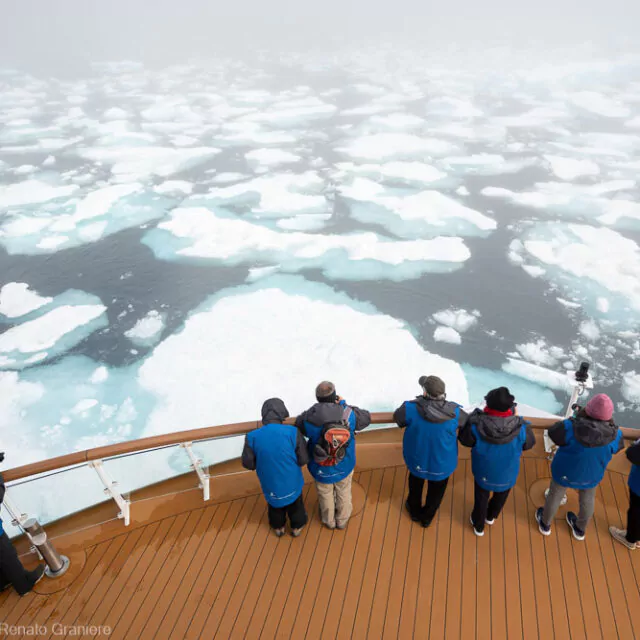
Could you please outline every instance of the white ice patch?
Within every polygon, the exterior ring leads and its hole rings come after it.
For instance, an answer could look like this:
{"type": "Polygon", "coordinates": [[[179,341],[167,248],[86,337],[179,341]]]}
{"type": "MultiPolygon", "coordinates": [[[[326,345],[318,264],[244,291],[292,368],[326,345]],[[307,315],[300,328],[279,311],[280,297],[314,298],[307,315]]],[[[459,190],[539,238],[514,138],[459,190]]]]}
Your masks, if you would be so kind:
{"type": "Polygon", "coordinates": [[[375,129],[382,130],[402,131],[407,130],[419,129],[423,127],[425,123],[424,119],[418,117],[412,114],[400,112],[397,112],[386,115],[373,115],[365,126],[370,125],[375,129]]]}
{"type": "Polygon", "coordinates": [[[165,314],[152,310],[145,316],[137,321],[135,325],[124,333],[131,341],[140,346],[151,346],[158,340],[165,326],[165,314]]]}
{"type": "Polygon", "coordinates": [[[28,284],[16,282],[9,282],[0,289],[0,313],[9,319],[18,318],[38,309],[43,306],[52,302],[53,298],[40,296],[37,292],[30,290],[28,284]]]}
{"type": "Polygon", "coordinates": [[[216,410],[215,422],[222,423],[253,419],[265,398],[275,396],[283,398],[291,414],[296,415],[314,402],[313,390],[320,379],[331,379],[347,402],[373,410],[390,410],[399,405],[425,370],[446,379],[448,396],[465,405],[468,399],[464,374],[457,363],[424,351],[404,323],[389,316],[379,314],[369,305],[358,303],[322,284],[307,283],[300,278],[276,276],[269,280],[223,292],[206,303],[189,317],[182,331],[166,339],[141,366],[139,383],[157,397],[159,405],[150,418],[145,436],[211,424],[211,397],[223,397],[224,401],[216,410]],[[247,383],[246,364],[249,360],[256,371],[269,371],[258,386],[247,383]],[[362,386],[362,371],[368,371],[373,383],[362,386]],[[268,319],[269,340],[264,340],[264,329],[268,319]]]}
{"type": "MultiPolygon", "coordinates": [[[[579,300],[589,305],[594,312],[598,312],[598,299],[606,295],[609,303],[608,312],[611,318],[623,323],[633,322],[633,316],[640,308],[640,249],[635,242],[610,229],[579,225],[538,224],[526,233],[522,243],[512,243],[513,250],[522,257],[534,258],[546,268],[545,278],[561,286],[579,300]],[[629,306],[636,311],[630,311],[629,306]]],[[[594,331],[587,329],[587,333],[595,335],[594,331]]]]}
{"type": "Polygon", "coordinates": [[[597,115],[609,118],[625,118],[631,114],[629,107],[623,104],[607,95],[593,91],[582,91],[568,94],[567,99],[576,106],[584,110],[597,115]]]}
{"type": "Polygon", "coordinates": [[[137,147],[126,146],[122,147],[96,147],[84,149],[78,152],[81,157],[96,162],[100,162],[110,165],[112,173],[116,176],[126,177],[127,181],[147,179],[151,176],[167,177],[194,167],[209,160],[219,153],[219,149],[208,147],[202,147],[183,149],[160,147],[137,147]]]}
{"type": "Polygon", "coordinates": [[[598,326],[594,320],[586,320],[579,324],[579,330],[582,335],[590,341],[594,342],[598,340],[600,336],[600,330],[598,326]]]}
{"type": "Polygon", "coordinates": [[[569,158],[561,156],[545,155],[544,158],[549,163],[551,170],[559,179],[569,181],[574,180],[579,177],[588,176],[597,176],[600,172],[600,167],[593,160],[569,158]]]}
{"type": "Polygon", "coordinates": [[[337,111],[337,107],[313,97],[309,97],[296,100],[278,103],[271,106],[246,115],[240,118],[241,121],[256,123],[263,123],[275,126],[295,126],[311,121],[328,118],[337,111]]]}
{"type": "Polygon", "coordinates": [[[189,195],[193,190],[194,184],[190,182],[177,180],[168,180],[153,188],[155,192],[165,195],[189,195]]]}
{"type": "Polygon", "coordinates": [[[572,385],[565,373],[560,373],[550,369],[518,359],[513,358],[509,358],[507,363],[502,365],[503,371],[512,375],[519,377],[548,388],[569,393],[572,391],[572,385]]]}
{"type": "Polygon", "coordinates": [[[441,342],[453,344],[458,345],[462,343],[461,335],[454,329],[450,327],[440,326],[435,329],[433,337],[435,342],[441,342]]]}
{"type": "Polygon", "coordinates": [[[345,155],[358,159],[377,161],[391,160],[395,158],[408,158],[440,156],[450,155],[459,151],[459,147],[449,142],[433,138],[425,138],[414,135],[402,133],[380,133],[363,136],[352,140],[345,146],[336,149],[345,155]]]}
{"type": "Polygon", "coordinates": [[[381,224],[391,232],[402,237],[421,237],[441,235],[485,235],[498,228],[495,220],[475,210],[465,206],[453,199],[437,191],[427,190],[410,195],[402,196],[369,179],[363,178],[355,178],[350,185],[343,185],[340,190],[341,195],[349,202],[352,217],[361,222],[381,224]]]}
{"type": "Polygon", "coordinates": [[[432,165],[420,162],[409,162],[397,161],[380,164],[365,164],[339,163],[335,166],[342,172],[353,175],[362,176],[387,183],[414,186],[419,186],[431,184],[441,184],[445,182],[448,175],[432,165]]]}
{"type": "Polygon", "coordinates": [[[432,314],[433,319],[440,324],[455,329],[458,333],[463,333],[467,331],[477,323],[480,316],[480,312],[476,310],[470,312],[463,309],[446,309],[432,314]]]}
{"type": "Polygon", "coordinates": [[[260,262],[279,264],[283,271],[295,272],[310,268],[321,268],[328,278],[364,280],[379,279],[401,280],[419,277],[423,273],[449,271],[457,268],[471,256],[461,238],[436,238],[428,240],[399,241],[385,240],[370,232],[338,236],[297,232],[283,233],[234,217],[222,216],[203,208],[186,208],[172,211],[170,219],[148,233],[143,240],[160,259],[194,262],[210,261],[233,265],[260,262]]]}
{"type": "Polygon", "coordinates": [[[78,292],[68,292],[55,299],[53,305],[72,296],[76,299],[84,299],[87,304],[63,304],[45,312],[36,318],[10,328],[0,335],[0,368],[19,369],[34,362],[33,358],[37,355],[36,362],[58,355],[78,344],[96,330],[107,325],[105,305],[97,303],[98,299],[91,295],[78,292]],[[44,352],[44,356],[38,357],[44,352]]]}
{"type": "Polygon", "coordinates": [[[623,373],[622,380],[621,393],[625,399],[634,404],[640,404],[640,373],[633,371],[623,373]]]}
{"type": "Polygon", "coordinates": [[[466,99],[449,96],[442,96],[431,100],[427,103],[427,111],[429,114],[464,119],[481,117],[485,114],[466,99]]]}
{"type": "Polygon", "coordinates": [[[557,365],[558,361],[565,356],[563,350],[557,347],[551,347],[542,339],[538,339],[536,342],[517,344],[516,349],[522,358],[537,365],[548,367],[557,365]]]}
{"type": "Polygon", "coordinates": [[[54,200],[67,198],[78,189],[78,185],[60,186],[55,186],[36,180],[29,180],[4,186],[0,186],[0,208],[8,208],[35,205],[54,200]]]}
{"type": "Polygon", "coordinates": [[[245,157],[249,163],[255,166],[259,166],[270,167],[285,164],[297,163],[301,158],[297,155],[287,151],[278,149],[273,149],[263,148],[253,150],[245,154],[245,157]]]}
{"type": "Polygon", "coordinates": [[[496,154],[481,153],[469,156],[449,157],[442,159],[442,165],[447,169],[451,171],[456,171],[465,174],[490,175],[499,175],[518,172],[525,168],[536,165],[538,162],[536,158],[506,158],[502,155],[496,154]]]}

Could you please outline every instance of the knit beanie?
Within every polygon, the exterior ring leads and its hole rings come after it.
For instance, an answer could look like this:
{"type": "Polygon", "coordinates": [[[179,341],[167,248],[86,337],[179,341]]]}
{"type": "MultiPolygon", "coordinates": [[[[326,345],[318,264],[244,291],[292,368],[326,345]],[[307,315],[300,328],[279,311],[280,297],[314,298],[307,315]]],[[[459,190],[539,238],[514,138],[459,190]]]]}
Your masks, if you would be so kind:
{"type": "Polygon", "coordinates": [[[446,390],[444,381],[436,376],[421,376],[419,379],[419,383],[428,396],[436,398],[444,395],[446,390]]]}
{"type": "Polygon", "coordinates": [[[512,408],[515,398],[510,392],[507,387],[501,387],[489,391],[485,397],[486,404],[487,408],[497,411],[504,412],[512,408]]]}
{"type": "Polygon", "coordinates": [[[589,400],[585,408],[587,415],[593,419],[606,422],[612,419],[614,407],[613,403],[609,396],[605,394],[598,394],[589,400]]]}

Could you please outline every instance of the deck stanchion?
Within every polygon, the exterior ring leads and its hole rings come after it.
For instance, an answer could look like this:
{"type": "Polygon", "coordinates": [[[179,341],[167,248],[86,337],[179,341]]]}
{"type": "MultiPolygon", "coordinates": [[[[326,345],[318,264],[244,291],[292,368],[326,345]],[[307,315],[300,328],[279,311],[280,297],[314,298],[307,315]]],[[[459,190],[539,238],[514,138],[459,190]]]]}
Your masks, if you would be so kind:
{"type": "Polygon", "coordinates": [[[23,523],[23,529],[36,549],[46,564],[45,572],[48,577],[53,578],[62,576],[66,572],[70,565],[69,558],[58,553],[42,527],[36,519],[30,518],[23,523]]]}
{"type": "Polygon", "coordinates": [[[130,502],[124,498],[120,492],[116,490],[117,483],[111,480],[104,468],[102,460],[95,460],[88,463],[96,472],[105,488],[105,495],[109,495],[117,504],[121,510],[117,517],[123,519],[125,526],[129,526],[130,522],[130,502]]]}
{"type": "Polygon", "coordinates": [[[192,448],[193,442],[185,442],[180,445],[186,452],[190,460],[192,469],[197,474],[200,483],[199,486],[203,491],[203,497],[204,501],[208,501],[210,498],[210,487],[209,476],[202,467],[202,460],[196,457],[192,448]]]}

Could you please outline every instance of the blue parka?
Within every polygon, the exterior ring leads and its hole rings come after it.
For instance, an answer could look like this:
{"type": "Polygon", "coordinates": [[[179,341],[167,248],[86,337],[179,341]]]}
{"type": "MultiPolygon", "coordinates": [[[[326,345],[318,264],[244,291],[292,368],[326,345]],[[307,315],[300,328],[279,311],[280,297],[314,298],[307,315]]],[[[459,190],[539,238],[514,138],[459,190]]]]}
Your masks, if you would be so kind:
{"type": "Polygon", "coordinates": [[[503,417],[492,415],[477,409],[470,415],[466,425],[460,430],[459,439],[462,444],[472,448],[472,469],[475,480],[482,489],[495,492],[501,492],[511,489],[516,483],[519,472],[522,452],[535,446],[535,437],[528,423],[522,417],[515,415],[503,417]]]}
{"type": "Polygon", "coordinates": [[[554,457],[551,467],[553,480],[559,485],[579,490],[594,488],[602,481],[606,468],[614,454],[624,446],[622,432],[614,423],[595,420],[585,415],[581,415],[557,423],[548,430],[549,437],[559,448],[554,457]]]}
{"type": "Polygon", "coordinates": [[[304,483],[302,468],[308,461],[307,447],[303,437],[295,426],[282,424],[283,420],[288,417],[288,411],[280,399],[270,399],[263,406],[263,427],[247,433],[242,456],[242,463],[245,468],[256,471],[266,500],[273,507],[284,507],[294,502],[301,494],[304,483]]]}
{"type": "Polygon", "coordinates": [[[355,444],[355,433],[370,425],[371,419],[369,411],[352,406],[349,418],[349,425],[352,436],[348,444],[344,459],[334,466],[320,466],[313,459],[314,446],[318,443],[323,426],[328,423],[341,421],[347,406],[346,401],[342,400],[338,403],[334,402],[318,402],[309,409],[301,414],[296,419],[296,425],[308,439],[309,460],[308,467],[310,473],[316,481],[328,484],[334,484],[346,478],[354,470],[356,461],[355,444]]]}
{"type": "Polygon", "coordinates": [[[403,457],[409,471],[414,476],[428,480],[437,481],[446,479],[455,471],[458,461],[458,448],[457,433],[459,425],[465,421],[467,416],[456,403],[419,396],[415,400],[404,402],[394,413],[394,420],[401,427],[405,428],[403,440],[403,457]]]}

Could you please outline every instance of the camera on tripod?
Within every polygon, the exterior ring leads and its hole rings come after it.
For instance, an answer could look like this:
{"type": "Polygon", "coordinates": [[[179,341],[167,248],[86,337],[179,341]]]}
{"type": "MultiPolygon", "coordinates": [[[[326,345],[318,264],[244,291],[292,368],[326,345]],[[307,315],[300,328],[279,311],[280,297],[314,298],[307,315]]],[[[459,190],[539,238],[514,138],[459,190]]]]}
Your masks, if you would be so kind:
{"type": "Polygon", "coordinates": [[[575,373],[575,380],[580,383],[584,383],[588,380],[589,374],[589,366],[590,366],[588,362],[581,362],[579,369],[575,373]]]}

